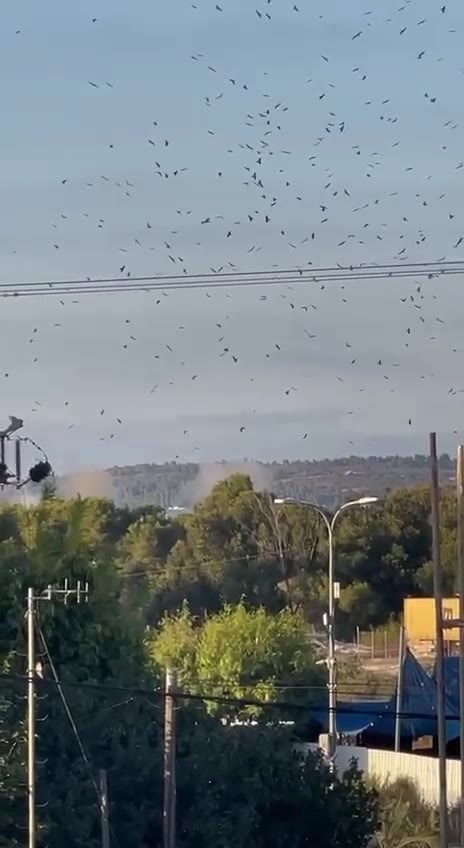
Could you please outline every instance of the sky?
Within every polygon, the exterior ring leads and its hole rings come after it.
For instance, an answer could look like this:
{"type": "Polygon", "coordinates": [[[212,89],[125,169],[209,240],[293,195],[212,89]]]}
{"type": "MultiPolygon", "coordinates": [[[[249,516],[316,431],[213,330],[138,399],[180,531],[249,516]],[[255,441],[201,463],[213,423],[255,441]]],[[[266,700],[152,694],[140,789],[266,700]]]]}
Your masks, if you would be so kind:
{"type": "MultiPolygon", "coordinates": [[[[462,45],[464,8],[458,0],[397,0],[393,2],[258,0],[204,0],[63,2],[19,0],[4,6],[0,34],[1,138],[0,283],[10,293],[23,282],[116,278],[121,284],[138,275],[193,275],[285,269],[464,260],[462,217],[463,158],[462,45]]],[[[149,291],[5,297],[0,312],[2,419],[12,413],[25,419],[24,432],[41,444],[58,472],[144,462],[300,458],[356,454],[426,452],[428,431],[438,430],[441,450],[452,450],[463,438],[464,368],[462,276],[322,282],[315,280],[263,287],[149,291]]]]}

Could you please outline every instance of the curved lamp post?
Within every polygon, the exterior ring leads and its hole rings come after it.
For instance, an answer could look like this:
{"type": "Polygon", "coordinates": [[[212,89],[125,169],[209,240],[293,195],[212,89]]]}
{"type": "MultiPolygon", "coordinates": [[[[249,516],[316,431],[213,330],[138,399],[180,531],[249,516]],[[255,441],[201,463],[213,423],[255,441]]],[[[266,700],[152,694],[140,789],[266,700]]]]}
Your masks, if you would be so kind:
{"type": "Polygon", "coordinates": [[[328,669],[329,722],[329,731],[328,735],[329,747],[328,753],[330,768],[334,770],[337,740],[336,713],[336,664],[334,630],[335,596],[334,591],[334,529],[340,515],[348,509],[354,507],[365,507],[378,502],[378,498],[374,496],[367,496],[347,502],[339,507],[332,517],[329,517],[321,507],[315,503],[308,501],[290,498],[275,498],[273,502],[277,505],[295,504],[308,507],[317,513],[322,519],[327,529],[329,550],[328,559],[328,582],[329,586],[328,599],[327,633],[328,643],[328,657],[327,661],[328,669]]]}

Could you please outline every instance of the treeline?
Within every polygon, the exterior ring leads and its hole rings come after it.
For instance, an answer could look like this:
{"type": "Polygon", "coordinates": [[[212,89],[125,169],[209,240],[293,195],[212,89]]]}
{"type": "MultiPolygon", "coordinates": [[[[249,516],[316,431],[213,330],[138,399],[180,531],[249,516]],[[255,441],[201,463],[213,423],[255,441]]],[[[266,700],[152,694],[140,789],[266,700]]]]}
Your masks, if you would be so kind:
{"type": "MultiPolygon", "coordinates": [[[[247,475],[235,475],[215,486],[210,495],[197,505],[191,513],[172,520],[156,508],[141,510],[120,541],[116,556],[122,581],[129,588],[137,584],[148,593],[146,620],[154,626],[165,613],[178,610],[185,601],[194,616],[215,613],[228,604],[237,604],[244,598],[249,608],[263,607],[272,613],[284,609],[301,612],[306,622],[320,631],[327,598],[327,535],[321,522],[314,510],[298,505],[276,506],[270,493],[257,493],[247,475]]],[[[426,486],[392,492],[374,507],[350,509],[341,519],[336,533],[336,577],[342,586],[337,613],[337,636],[351,640],[358,625],[362,630],[384,624],[401,613],[404,597],[432,593],[430,494],[426,486]]],[[[455,589],[456,536],[456,515],[454,490],[443,488],[441,509],[442,551],[446,593],[455,589]]]]}
{"type": "MultiPolygon", "coordinates": [[[[410,456],[364,457],[353,456],[334,459],[261,463],[244,460],[239,466],[239,470],[250,474],[259,488],[272,488],[285,497],[314,500],[329,507],[336,505],[341,500],[361,491],[381,494],[407,486],[411,486],[427,482],[429,476],[428,457],[421,455],[410,456]]],[[[189,508],[207,492],[215,481],[222,479],[237,471],[237,467],[224,461],[220,463],[199,465],[188,463],[143,464],[134,466],[116,467],[110,470],[117,503],[135,506],[151,503],[165,507],[180,505],[189,508]]],[[[440,466],[444,481],[449,480],[454,475],[454,463],[448,454],[440,456],[440,466]]]]}
{"type": "MultiPolygon", "coordinates": [[[[172,519],[156,506],[130,510],[99,499],[63,501],[49,493],[36,507],[5,506],[0,515],[0,846],[25,845],[25,596],[30,585],[38,594],[50,584],[89,581],[90,603],[78,605],[45,600],[38,603],[37,745],[39,846],[89,848],[100,844],[99,806],[95,786],[99,769],[107,769],[113,842],[131,848],[156,848],[161,844],[163,675],[166,665],[176,665],[183,696],[178,703],[178,843],[181,848],[317,846],[321,848],[362,848],[379,823],[376,795],[354,770],[333,784],[325,763],[314,757],[303,762],[295,747],[312,704],[325,699],[325,675],[310,631],[320,630],[326,605],[327,540],[317,516],[301,506],[276,507],[270,494],[255,492],[248,476],[238,474],[221,483],[189,514],[172,519]],[[57,689],[53,668],[59,679],[83,749],[79,745],[57,689]],[[235,718],[258,720],[254,726],[235,725],[235,718]],[[289,717],[296,723],[291,727],[281,725],[289,717]]],[[[376,507],[349,511],[338,525],[336,568],[342,587],[336,633],[349,635],[353,627],[381,623],[401,611],[403,595],[430,591],[430,498],[425,488],[392,494],[376,507]]],[[[445,490],[442,500],[443,557],[448,585],[453,585],[456,538],[453,493],[445,490]]]]}

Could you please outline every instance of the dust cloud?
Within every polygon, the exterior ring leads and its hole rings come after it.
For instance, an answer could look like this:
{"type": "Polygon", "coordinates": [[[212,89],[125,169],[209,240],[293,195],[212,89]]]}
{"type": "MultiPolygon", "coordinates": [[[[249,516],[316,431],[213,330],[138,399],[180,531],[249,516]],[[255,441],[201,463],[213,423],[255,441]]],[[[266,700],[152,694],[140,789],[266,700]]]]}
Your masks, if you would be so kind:
{"type": "Polygon", "coordinates": [[[234,462],[206,463],[200,465],[195,479],[184,485],[179,495],[179,504],[185,507],[190,508],[199,501],[208,496],[215,484],[226,479],[235,473],[246,474],[251,478],[254,488],[258,491],[272,488],[272,475],[265,466],[258,462],[244,460],[243,462],[234,462]]]}
{"type": "Polygon", "coordinates": [[[56,481],[56,492],[59,497],[67,499],[78,497],[96,497],[114,499],[115,492],[110,472],[103,471],[86,471],[78,472],[58,478],[56,481]]]}

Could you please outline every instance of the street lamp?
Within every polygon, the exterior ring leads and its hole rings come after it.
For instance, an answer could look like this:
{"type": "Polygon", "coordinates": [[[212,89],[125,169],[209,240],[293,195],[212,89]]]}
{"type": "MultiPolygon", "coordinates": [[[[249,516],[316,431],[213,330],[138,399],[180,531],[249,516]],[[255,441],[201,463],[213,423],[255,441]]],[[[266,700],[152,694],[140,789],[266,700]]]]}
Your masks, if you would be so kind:
{"type": "Polygon", "coordinates": [[[377,502],[378,498],[374,496],[368,496],[347,502],[340,507],[330,519],[326,513],[321,507],[313,502],[291,498],[274,498],[274,504],[279,505],[294,504],[308,507],[314,510],[322,519],[327,529],[329,549],[328,562],[328,581],[329,585],[328,600],[327,634],[328,640],[328,684],[329,706],[329,732],[328,736],[329,744],[329,761],[331,770],[334,770],[337,739],[336,716],[336,664],[334,630],[335,595],[334,590],[334,528],[339,517],[343,512],[352,507],[366,507],[377,502]]]}

